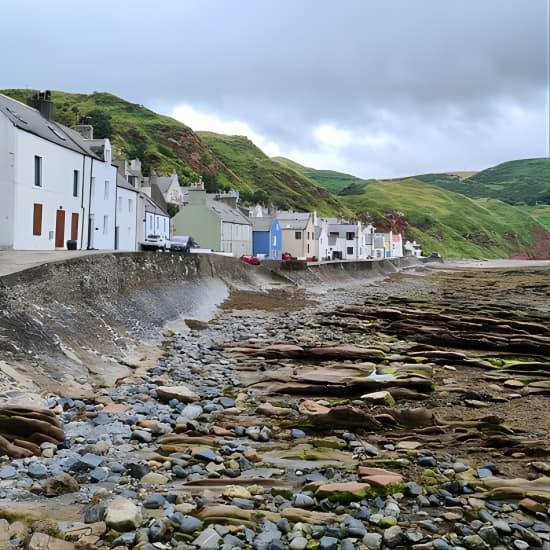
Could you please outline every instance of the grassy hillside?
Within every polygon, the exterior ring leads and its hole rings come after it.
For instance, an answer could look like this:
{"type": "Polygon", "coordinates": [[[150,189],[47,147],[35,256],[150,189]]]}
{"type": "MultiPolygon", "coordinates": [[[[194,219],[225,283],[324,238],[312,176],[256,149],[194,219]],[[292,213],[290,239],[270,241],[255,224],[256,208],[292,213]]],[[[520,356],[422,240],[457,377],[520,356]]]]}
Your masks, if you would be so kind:
{"type": "Polygon", "coordinates": [[[416,176],[414,178],[437,186],[475,198],[487,197],[498,199],[511,204],[517,204],[536,205],[537,203],[550,204],[550,158],[538,158],[509,161],[476,173],[470,177],[464,178],[449,174],[427,174],[416,176]]]}
{"type": "Polygon", "coordinates": [[[338,194],[351,186],[357,187],[366,181],[355,176],[345,173],[329,170],[322,170],[306,167],[298,163],[284,157],[273,157],[273,160],[295,170],[333,194],[338,194]]]}
{"type": "Polygon", "coordinates": [[[544,227],[532,218],[523,210],[493,199],[480,199],[476,200],[412,179],[397,181],[381,181],[369,183],[360,194],[343,196],[343,201],[357,213],[367,212],[376,220],[381,220],[388,211],[395,210],[405,214],[409,226],[406,232],[408,238],[417,240],[422,243],[426,252],[437,251],[447,257],[478,258],[495,258],[530,252],[545,233],[544,227]]]}
{"type": "Polygon", "coordinates": [[[315,209],[320,215],[327,215],[341,213],[345,215],[349,213],[346,208],[336,197],[318,185],[289,166],[271,159],[266,155],[247,138],[243,136],[229,136],[206,132],[198,132],[206,144],[224,163],[228,167],[242,179],[241,189],[254,193],[260,201],[270,200],[274,205],[301,210],[315,209]]]}
{"type": "Polygon", "coordinates": [[[550,231],[550,205],[544,205],[528,208],[528,213],[536,220],[543,225],[550,231]]]}

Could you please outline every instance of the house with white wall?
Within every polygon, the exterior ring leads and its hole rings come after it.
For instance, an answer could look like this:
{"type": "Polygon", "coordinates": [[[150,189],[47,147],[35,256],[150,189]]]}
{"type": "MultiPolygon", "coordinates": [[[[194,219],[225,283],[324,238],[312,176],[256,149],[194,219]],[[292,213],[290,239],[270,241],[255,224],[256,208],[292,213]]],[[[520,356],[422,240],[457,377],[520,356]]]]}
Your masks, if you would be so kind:
{"type": "Polygon", "coordinates": [[[137,228],[138,226],[138,204],[139,190],[131,185],[118,174],[117,176],[116,193],[117,197],[116,202],[115,229],[115,250],[134,251],[138,250],[137,228]]]}
{"type": "Polygon", "coordinates": [[[115,245],[116,203],[116,167],[111,164],[111,145],[108,139],[94,140],[92,126],[79,126],[75,131],[53,121],[53,105],[50,92],[39,92],[32,97],[32,107],[0,94],[0,187],[5,198],[0,209],[0,247],[24,250],[87,249],[113,249],[115,245]]]}
{"type": "Polygon", "coordinates": [[[88,208],[87,194],[92,173],[92,160],[100,161],[76,133],[52,121],[53,106],[49,92],[34,97],[39,110],[0,94],[0,187],[2,194],[0,205],[0,248],[25,250],[46,250],[65,249],[69,240],[77,248],[87,248],[88,208]]]}
{"type": "Polygon", "coordinates": [[[110,141],[106,139],[96,140],[90,139],[85,141],[97,157],[92,159],[91,178],[89,194],[89,220],[88,249],[116,249],[116,231],[117,167],[112,164],[112,153],[110,141]]]}

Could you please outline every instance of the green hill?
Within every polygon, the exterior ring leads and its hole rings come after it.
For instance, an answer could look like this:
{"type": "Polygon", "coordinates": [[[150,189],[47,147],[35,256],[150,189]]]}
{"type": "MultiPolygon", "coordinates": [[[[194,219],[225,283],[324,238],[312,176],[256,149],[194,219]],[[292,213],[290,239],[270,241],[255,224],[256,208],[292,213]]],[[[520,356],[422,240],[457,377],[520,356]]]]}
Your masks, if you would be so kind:
{"type": "Polygon", "coordinates": [[[278,206],[300,210],[316,210],[321,215],[327,215],[340,213],[346,215],[350,213],[342,204],[339,199],[294,169],[267,156],[245,136],[229,136],[206,132],[198,132],[204,142],[217,156],[228,167],[242,179],[241,191],[252,193],[256,200],[263,202],[269,201],[278,206]]]}
{"type": "Polygon", "coordinates": [[[416,176],[414,178],[434,185],[475,198],[485,197],[498,199],[511,204],[517,204],[536,205],[537,203],[550,204],[550,158],[538,158],[509,161],[476,173],[470,177],[464,178],[450,174],[427,174],[416,176]]]}
{"type": "MultiPolygon", "coordinates": [[[[271,201],[278,207],[317,211],[322,214],[333,215],[347,212],[338,199],[302,175],[273,161],[247,139],[239,136],[218,136],[206,133],[203,137],[175,119],[155,113],[141,105],[132,103],[108,93],[78,94],[55,91],[51,95],[55,106],[55,120],[70,127],[86,116],[94,126],[95,137],[109,137],[113,144],[114,156],[120,158],[140,158],[146,175],[153,169],[162,174],[168,174],[175,168],[182,185],[190,184],[202,175],[208,190],[213,191],[230,188],[239,190],[244,202],[271,201]]],[[[32,90],[9,89],[0,92],[24,102],[32,95],[32,90]]]]}
{"type": "Polygon", "coordinates": [[[528,213],[536,220],[543,225],[550,231],[550,205],[544,205],[538,206],[528,208],[528,213]]]}
{"type": "Polygon", "coordinates": [[[507,257],[511,255],[532,253],[546,233],[545,228],[521,209],[493,199],[474,199],[413,179],[370,182],[360,194],[342,196],[343,201],[353,210],[358,213],[368,213],[375,222],[382,220],[387,212],[394,210],[404,214],[409,225],[405,235],[410,239],[415,239],[422,244],[426,252],[436,251],[447,257],[478,258],[490,258],[507,257]]]}
{"type": "Polygon", "coordinates": [[[338,194],[351,186],[358,186],[367,181],[355,176],[345,173],[329,170],[322,170],[306,167],[298,163],[284,157],[273,157],[273,160],[295,170],[316,183],[331,193],[338,194]]]}

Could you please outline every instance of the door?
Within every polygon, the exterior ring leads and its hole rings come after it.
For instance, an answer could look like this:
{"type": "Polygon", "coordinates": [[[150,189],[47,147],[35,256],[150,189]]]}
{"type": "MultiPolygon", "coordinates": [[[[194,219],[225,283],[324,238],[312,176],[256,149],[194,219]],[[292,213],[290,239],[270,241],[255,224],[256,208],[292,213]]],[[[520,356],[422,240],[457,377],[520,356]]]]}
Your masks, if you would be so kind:
{"type": "Polygon", "coordinates": [[[72,213],[71,220],[71,240],[73,240],[77,241],[78,239],[79,217],[79,214],[77,213],[72,213]]]}
{"type": "Polygon", "coordinates": [[[55,244],[55,248],[64,248],[64,240],[65,218],[65,210],[56,210],[56,221],[55,244]]]}

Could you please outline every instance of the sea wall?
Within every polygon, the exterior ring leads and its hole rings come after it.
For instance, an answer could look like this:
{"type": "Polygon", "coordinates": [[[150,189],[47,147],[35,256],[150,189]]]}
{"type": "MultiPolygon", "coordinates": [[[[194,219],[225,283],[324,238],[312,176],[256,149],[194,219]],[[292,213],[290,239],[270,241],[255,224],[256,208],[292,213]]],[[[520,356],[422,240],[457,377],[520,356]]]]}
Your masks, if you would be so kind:
{"type": "Polygon", "coordinates": [[[74,393],[93,390],[93,384],[114,383],[118,377],[126,376],[146,358],[146,344],[157,344],[162,336],[162,327],[169,321],[182,318],[207,319],[214,314],[216,306],[227,297],[231,288],[246,290],[260,290],[287,284],[314,288],[322,286],[351,284],[378,277],[413,265],[413,260],[387,260],[379,262],[341,262],[312,267],[287,265],[280,262],[264,262],[262,266],[251,266],[233,258],[214,255],[183,255],[152,253],[106,253],[46,264],[0,278],[0,361],[23,373],[41,388],[54,390],[57,384],[72,388],[74,393]]]}

